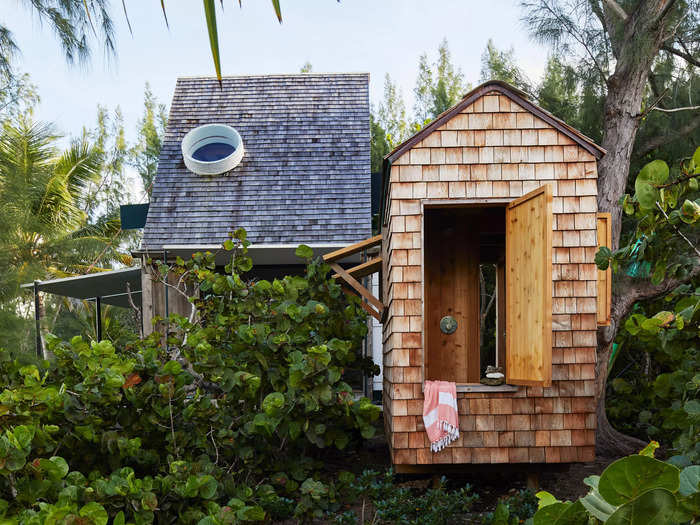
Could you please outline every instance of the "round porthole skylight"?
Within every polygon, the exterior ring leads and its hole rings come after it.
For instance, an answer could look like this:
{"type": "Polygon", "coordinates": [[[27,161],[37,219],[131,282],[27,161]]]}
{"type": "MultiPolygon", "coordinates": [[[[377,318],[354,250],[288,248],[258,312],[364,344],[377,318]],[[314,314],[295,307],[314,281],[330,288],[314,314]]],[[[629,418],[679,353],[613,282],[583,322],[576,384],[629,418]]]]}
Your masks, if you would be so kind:
{"type": "Polygon", "coordinates": [[[181,143],[181,147],[185,165],[192,172],[202,175],[216,175],[224,173],[236,167],[240,162],[244,154],[244,148],[242,140],[238,132],[232,127],[221,124],[206,124],[193,129],[186,134],[181,143]]]}

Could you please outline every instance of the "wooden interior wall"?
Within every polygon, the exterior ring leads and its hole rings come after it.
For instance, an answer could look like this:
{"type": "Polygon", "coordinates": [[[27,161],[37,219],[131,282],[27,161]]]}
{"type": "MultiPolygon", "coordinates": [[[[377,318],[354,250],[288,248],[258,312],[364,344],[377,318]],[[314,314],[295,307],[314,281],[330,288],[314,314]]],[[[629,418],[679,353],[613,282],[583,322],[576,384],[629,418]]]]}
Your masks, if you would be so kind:
{"type": "Polygon", "coordinates": [[[478,383],[480,376],[479,349],[480,324],[479,313],[479,226],[455,209],[435,209],[425,214],[426,233],[425,238],[426,256],[425,263],[426,323],[424,327],[428,350],[425,354],[425,379],[453,381],[460,383],[478,383]],[[452,316],[458,324],[455,332],[449,335],[442,332],[439,325],[442,316],[452,316]]]}
{"type": "Polygon", "coordinates": [[[572,140],[503,95],[493,94],[480,98],[397,159],[392,165],[389,186],[388,221],[383,227],[383,300],[388,309],[384,330],[384,415],[393,461],[398,465],[445,463],[549,463],[587,461],[594,459],[595,409],[595,371],[597,270],[593,261],[596,250],[597,174],[595,158],[572,140]],[[460,439],[439,453],[431,453],[422,423],[423,339],[422,235],[422,208],[426,200],[471,199],[515,199],[547,182],[553,185],[553,218],[552,387],[520,387],[516,393],[459,393],[460,439]]]}

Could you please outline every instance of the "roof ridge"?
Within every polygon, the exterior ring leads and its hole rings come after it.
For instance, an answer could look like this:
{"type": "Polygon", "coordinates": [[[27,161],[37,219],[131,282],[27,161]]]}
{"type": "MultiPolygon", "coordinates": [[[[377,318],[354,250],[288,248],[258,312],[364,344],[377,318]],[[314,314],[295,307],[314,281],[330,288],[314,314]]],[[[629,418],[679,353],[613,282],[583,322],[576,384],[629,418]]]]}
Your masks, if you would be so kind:
{"type": "MultiPolygon", "coordinates": [[[[316,77],[349,76],[369,76],[370,72],[359,72],[327,72],[295,73],[275,73],[259,74],[237,75],[226,75],[222,76],[222,80],[229,79],[239,79],[262,78],[285,77],[293,78],[316,77]]],[[[194,75],[190,76],[187,75],[183,76],[178,76],[177,80],[183,79],[190,80],[218,80],[216,76],[208,75],[194,75]]]]}

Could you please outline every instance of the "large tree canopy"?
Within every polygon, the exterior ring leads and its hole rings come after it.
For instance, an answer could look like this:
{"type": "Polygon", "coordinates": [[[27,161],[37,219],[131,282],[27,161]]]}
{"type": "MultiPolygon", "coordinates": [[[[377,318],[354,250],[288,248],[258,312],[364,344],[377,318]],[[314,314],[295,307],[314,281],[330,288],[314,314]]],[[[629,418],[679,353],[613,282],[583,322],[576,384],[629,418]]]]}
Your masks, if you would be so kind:
{"type": "MultiPolygon", "coordinates": [[[[559,56],[576,57],[580,81],[589,88],[581,93],[585,102],[600,97],[602,113],[587,112],[588,123],[595,127],[599,121],[601,145],[608,151],[598,165],[598,208],[612,214],[613,235],[611,248],[615,250],[635,232],[623,230],[621,199],[630,186],[629,176],[632,160],[645,160],[652,151],[682,143],[698,129],[700,107],[686,104],[691,100],[698,100],[697,66],[700,47],[700,4],[695,0],[632,0],[621,2],[614,0],[591,0],[584,2],[569,0],[535,0],[523,2],[524,18],[534,38],[550,45],[559,56]],[[681,85],[688,89],[676,90],[681,85]]],[[[690,265],[679,269],[658,283],[618,273],[613,293],[611,326],[599,329],[597,370],[599,407],[598,412],[598,444],[600,451],[630,451],[625,438],[610,427],[605,412],[605,385],[610,352],[621,323],[627,316],[635,303],[666,294],[684,282],[688,282],[700,273],[700,260],[691,252],[690,265]]]]}

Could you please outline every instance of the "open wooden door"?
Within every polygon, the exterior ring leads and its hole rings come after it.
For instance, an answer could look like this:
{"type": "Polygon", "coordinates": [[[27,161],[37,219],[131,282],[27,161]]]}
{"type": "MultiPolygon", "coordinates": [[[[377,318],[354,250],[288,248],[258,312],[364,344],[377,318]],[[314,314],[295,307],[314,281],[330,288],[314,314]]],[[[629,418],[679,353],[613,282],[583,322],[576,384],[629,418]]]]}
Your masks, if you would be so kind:
{"type": "Polygon", "coordinates": [[[506,293],[506,380],[508,384],[550,386],[552,373],[551,355],[552,351],[552,193],[550,184],[543,186],[511,202],[506,208],[506,261],[505,265],[506,293]]]}

